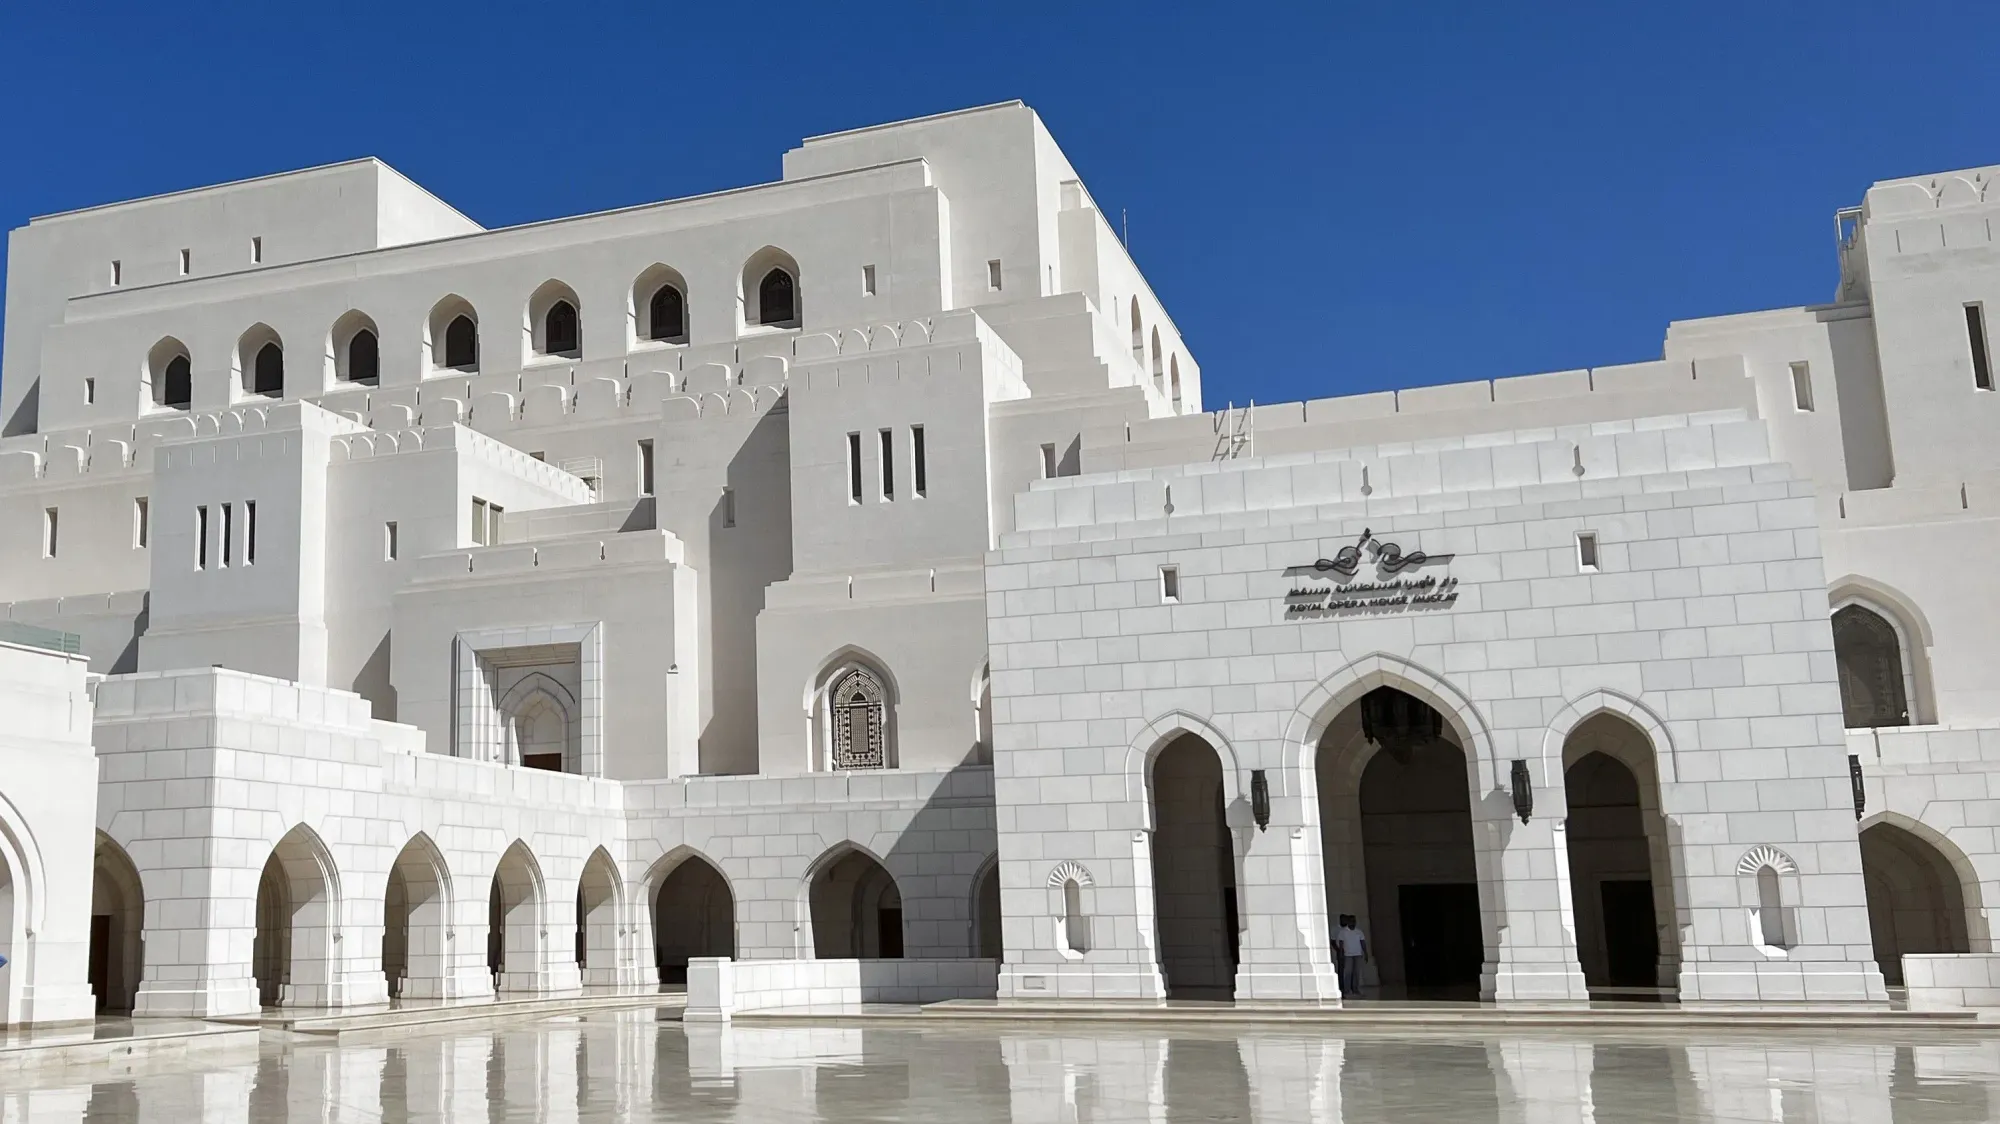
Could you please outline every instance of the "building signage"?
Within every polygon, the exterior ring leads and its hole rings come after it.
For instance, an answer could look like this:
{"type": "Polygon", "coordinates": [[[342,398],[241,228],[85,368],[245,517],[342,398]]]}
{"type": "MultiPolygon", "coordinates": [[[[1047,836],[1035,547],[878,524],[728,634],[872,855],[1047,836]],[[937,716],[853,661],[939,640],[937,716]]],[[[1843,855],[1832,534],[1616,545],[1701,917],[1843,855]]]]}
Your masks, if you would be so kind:
{"type": "Polygon", "coordinates": [[[1320,558],[1310,565],[1291,567],[1286,572],[1292,583],[1286,594],[1286,614],[1293,618],[1361,612],[1382,612],[1449,606],[1458,598],[1457,579],[1447,574],[1424,574],[1417,571],[1450,562],[1454,554],[1428,554],[1420,550],[1405,552],[1399,544],[1376,539],[1370,530],[1364,530],[1355,543],[1338,550],[1333,558],[1320,558]]]}

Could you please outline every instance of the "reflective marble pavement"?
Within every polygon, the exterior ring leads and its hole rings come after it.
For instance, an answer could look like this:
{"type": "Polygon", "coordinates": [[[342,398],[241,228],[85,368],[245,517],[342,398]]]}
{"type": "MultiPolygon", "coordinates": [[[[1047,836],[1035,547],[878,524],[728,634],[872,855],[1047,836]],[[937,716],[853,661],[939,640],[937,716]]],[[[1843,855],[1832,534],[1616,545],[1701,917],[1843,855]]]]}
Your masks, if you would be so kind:
{"type": "Polygon", "coordinates": [[[1077,1123],[1107,1121],[1347,1122],[1566,1122],[1735,1121],[1924,1124],[1988,1121],[2000,1107],[2000,1039],[1985,1037],[1897,1044],[1751,1038],[1591,1042],[1558,1038],[1329,1037],[1305,1033],[1210,1034],[1024,1025],[1018,1029],[821,1026],[682,1026],[648,1011],[619,1011],[484,1027],[415,1029],[337,1044],[267,1033],[261,1045],[234,1058],[125,1063],[122,1072],[10,1073],[0,1091],[0,1124],[302,1122],[318,1124],[669,1121],[775,1124],[780,1121],[1077,1123]]]}

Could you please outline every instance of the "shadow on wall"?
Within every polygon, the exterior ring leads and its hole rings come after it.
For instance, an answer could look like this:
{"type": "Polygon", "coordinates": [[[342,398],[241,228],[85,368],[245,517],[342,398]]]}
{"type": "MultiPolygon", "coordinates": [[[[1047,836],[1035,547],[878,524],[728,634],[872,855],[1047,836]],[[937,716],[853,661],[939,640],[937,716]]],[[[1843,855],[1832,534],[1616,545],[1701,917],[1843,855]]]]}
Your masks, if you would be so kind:
{"type": "Polygon", "coordinates": [[[707,515],[708,560],[702,579],[706,596],[701,631],[706,683],[698,756],[702,774],[753,774],[758,771],[756,692],[742,692],[739,698],[718,698],[714,685],[757,682],[756,617],[763,607],[766,587],[790,578],[793,568],[788,414],[783,398],[760,416],[727,465],[722,494],[714,498],[707,515]]]}

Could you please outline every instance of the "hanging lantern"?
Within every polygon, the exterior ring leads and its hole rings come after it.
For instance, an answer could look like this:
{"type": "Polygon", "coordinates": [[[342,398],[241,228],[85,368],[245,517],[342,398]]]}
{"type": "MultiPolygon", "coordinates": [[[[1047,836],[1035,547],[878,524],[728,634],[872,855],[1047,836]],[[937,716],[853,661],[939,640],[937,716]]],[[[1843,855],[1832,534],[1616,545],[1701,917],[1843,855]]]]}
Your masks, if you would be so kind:
{"type": "Polygon", "coordinates": [[[1512,762],[1511,771],[1512,799],[1515,810],[1523,825],[1529,823],[1533,810],[1534,798],[1528,764],[1524,759],[1516,759],[1512,762]]]}
{"type": "Polygon", "coordinates": [[[1258,769],[1252,771],[1251,796],[1253,816],[1256,826],[1260,832],[1266,829],[1270,821],[1271,809],[1269,789],[1266,770],[1258,769]]]}
{"type": "Polygon", "coordinates": [[[1860,755],[1850,754],[1849,759],[1851,787],[1854,812],[1857,823],[1865,816],[1865,786],[1860,755]]]}
{"type": "Polygon", "coordinates": [[[1371,691],[1360,700],[1360,714],[1364,738],[1401,761],[1406,761],[1415,746],[1442,738],[1443,717],[1428,704],[1396,688],[1382,687],[1371,691]]]}

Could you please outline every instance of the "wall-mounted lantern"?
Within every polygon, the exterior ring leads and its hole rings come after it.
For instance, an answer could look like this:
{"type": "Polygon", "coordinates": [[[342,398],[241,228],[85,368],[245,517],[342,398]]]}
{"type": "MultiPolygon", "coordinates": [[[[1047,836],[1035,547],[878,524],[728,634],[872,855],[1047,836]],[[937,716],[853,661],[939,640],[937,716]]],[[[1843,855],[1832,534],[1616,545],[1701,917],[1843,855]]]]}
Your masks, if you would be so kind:
{"type": "Polygon", "coordinates": [[[1530,821],[1534,805],[1534,796],[1527,762],[1521,758],[1512,761],[1511,772],[1512,798],[1515,811],[1524,826],[1530,821]]]}
{"type": "Polygon", "coordinates": [[[1858,823],[1864,816],[1865,808],[1865,786],[1860,755],[1849,754],[1850,775],[1854,813],[1858,823]]]}
{"type": "Polygon", "coordinates": [[[1257,769],[1252,771],[1251,780],[1251,798],[1253,817],[1259,832],[1266,830],[1270,821],[1271,805],[1266,769],[1257,769]]]}

